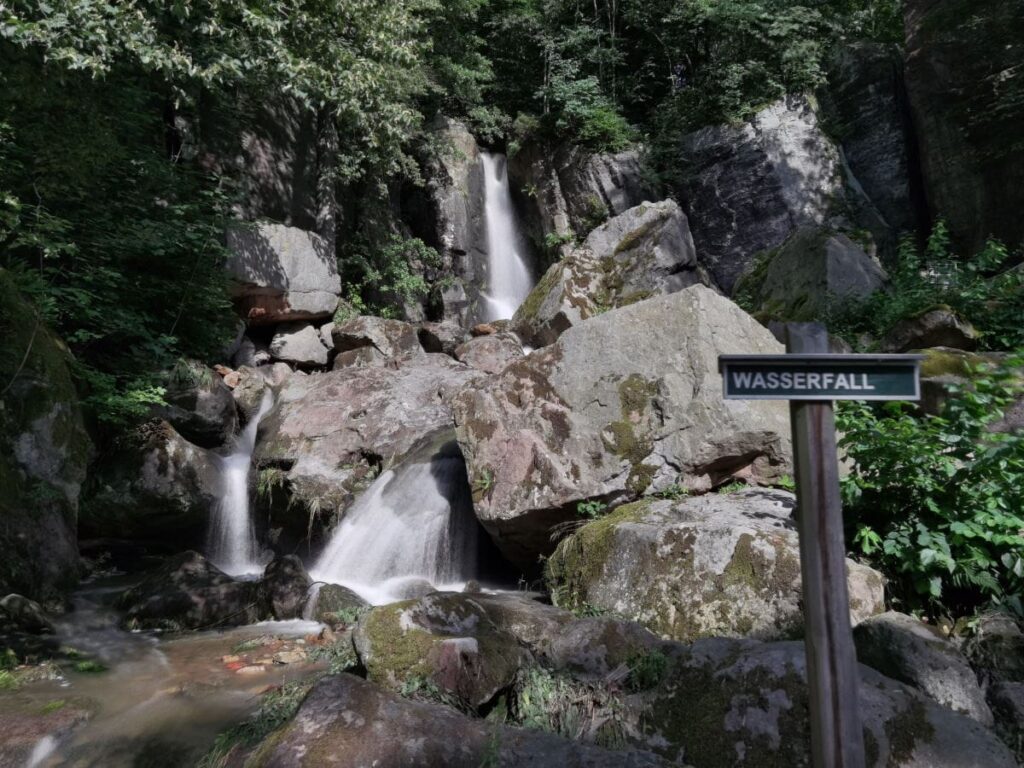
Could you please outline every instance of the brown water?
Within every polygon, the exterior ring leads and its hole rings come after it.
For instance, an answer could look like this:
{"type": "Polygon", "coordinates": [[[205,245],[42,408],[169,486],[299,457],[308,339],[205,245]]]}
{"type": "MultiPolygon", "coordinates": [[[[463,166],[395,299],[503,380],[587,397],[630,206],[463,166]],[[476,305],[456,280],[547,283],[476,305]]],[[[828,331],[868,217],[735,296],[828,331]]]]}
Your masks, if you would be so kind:
{"type": "Polygon", "coordinates": [[[270,622],[218,632],[212,631],[173,636],[128,632],[117,628],[117,615],[104,605],[125,586],[108,584],[89,587],[76,594],[75,607],[57,626],[61,643],[104,665],[108,671],[84,673],[64,664],[61,678],[31,683],[0,697],[0,738],[8,742],[0,752],[0,766],[13,768],[90,767],[174,768],[195,765],[223,730],[244,720],[258,706],[260,694],[272,687],[317,673],[321,667],[301,658],[307,636],[319,633],[321,626],[312,622],[270,622]],[[241,654],[234,653],[240,644],[262,637],[265,643],[241,654]],[[278,663],[274,655],[293,663],[278,663]]]}

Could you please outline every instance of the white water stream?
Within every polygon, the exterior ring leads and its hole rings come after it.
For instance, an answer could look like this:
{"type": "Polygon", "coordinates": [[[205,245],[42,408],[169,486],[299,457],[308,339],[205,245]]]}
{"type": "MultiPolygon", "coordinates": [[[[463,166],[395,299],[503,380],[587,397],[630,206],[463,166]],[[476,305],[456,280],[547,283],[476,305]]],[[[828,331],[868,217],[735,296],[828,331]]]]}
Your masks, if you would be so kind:
{"type": "Polygon", "coordinates": [[[425,462],[408,464],[381,474],[348,511],[310,573],[314,580],[343,585],[373,604],[383,604],[412,596],[409,590],[428,582],[436,588],[459,588],[475,574],[477,524],[472,512],[470,494],[463,461],[460,454],[442,453],[425,462]]]}
{"type": "Polygon", "coordinates": [[[508,183],[505,155],[481,153],[485,182],[485,206],[489,277],[487,290],[483,293],[485,321],[510,319],[531,291],[533,284],[525,259],[527,253],[526,244],[517,222],[508,183]]]}
{"type": "Polygon", "coordinates": [[[260,574],[263,569],[250,510],[248,480],[259,422],[273,404],[273,395],[267,390],[256,413],[238,436],[232,454],[220,458],[222,477],[222,497],[212,516],[208,537],[207,550],[213,563],[227,574],[234,576],[260,574]]]}

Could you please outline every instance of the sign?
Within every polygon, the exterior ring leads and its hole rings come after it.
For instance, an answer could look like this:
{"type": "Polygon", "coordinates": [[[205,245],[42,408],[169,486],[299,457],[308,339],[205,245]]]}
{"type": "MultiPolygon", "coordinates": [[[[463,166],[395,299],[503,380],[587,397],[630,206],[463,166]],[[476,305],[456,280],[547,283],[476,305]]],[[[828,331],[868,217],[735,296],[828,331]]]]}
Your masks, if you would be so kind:
{"type": "Polygon", "coordinates": [[[797,354],[782,355],[724,355],[719,357],[719,368],[723,378],[725,399],[755,399],[821,401],[846,400],[903,400],[912,401],[920,399],[920,355],[797,354]]]}

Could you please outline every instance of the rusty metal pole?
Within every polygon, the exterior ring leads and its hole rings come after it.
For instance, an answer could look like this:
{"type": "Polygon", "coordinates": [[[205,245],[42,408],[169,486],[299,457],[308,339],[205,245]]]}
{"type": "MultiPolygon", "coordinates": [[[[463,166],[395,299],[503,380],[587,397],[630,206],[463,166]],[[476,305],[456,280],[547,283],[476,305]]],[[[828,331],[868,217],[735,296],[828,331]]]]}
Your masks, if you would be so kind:
{"type": "MultiPolygon", "coordinates": [[[[858,671],[850,621],[843,526],[833,405],[830,401],[792,401],[791,415],[805,626],[805,642],[810,709],[812,765],[816,768],[865,768],[865,755],[858,695],[858,671]]],[[[790,323],[787,327],[787,352],[809,354],[828,354],[828,336],[824,327],[816,323],[790,323]]]]}

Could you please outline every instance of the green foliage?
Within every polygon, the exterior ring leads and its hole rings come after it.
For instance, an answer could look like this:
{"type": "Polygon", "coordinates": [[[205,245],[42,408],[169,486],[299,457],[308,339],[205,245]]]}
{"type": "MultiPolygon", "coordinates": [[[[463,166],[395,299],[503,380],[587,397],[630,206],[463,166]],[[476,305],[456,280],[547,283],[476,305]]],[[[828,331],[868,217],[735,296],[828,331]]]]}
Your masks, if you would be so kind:
{"type": "Polygon", "coordinates": [[[17,689],[19,686],[18,680],[12,672],[8,670],[0,670],[0,691],[8,691],[17,689]]]}
{"type": "Polygon", "coordinates": [[[328,663],[328,670],[331,675],[338,674],[354,669],[359,666],[359,661],[354,647],[351,641],[351,636],[347,636],[327,645],[313,647],[310,652],[310,659],[317,661],[323,661],[328,663]]]}
{"type": "Polygon", "coordinates": [[[425,677],[415,675],[410,677],[403,682],[399,692],[404,697],[429,702],[442,704],[465,711],[466,707],[459,697],[439,687],[431,680],[425,677]]]}
{"type": "Polygon", "coordinates": [[[791,492],[796,492],[796,484],[794,478],[789,475],[784,475],[776,480],[776,486],[784,490],[791,492]]]}
{"type": "Polygon", "coordinates": [[[989,349],[1011,349],[1024,345],[1024,327],[1019,320],[1024,314],[1024,269],[1010,267],[1011,255],[999,241],[989,241],[981,252],[969,259],[962,259],[953,252],[946,224],[940,220],[935,226],[922,253],[910,237],[901,242],[895,267],[890,270],[890,281],[886,288],[858,303],[848,303],[838,307],[824,320],[832,332],[855,344],[862,333],[879,339],[902,320],[916,316],[938,306],[947,306],[972,322],[981,333],[982,346],[989,349]]]}
{"type": "Polygon", "coordinates": [[[107,671],[107,667],[103,664],[94,660],[83,660],[75,663],[73,666],[74,671],[85,674],[97,674],[107,671]]]}
{"type": "Polygon", "coordinates": [[[624,739],[623,704],[618,691],[599,683],[588,684],[562,674],[553,673],[540,667],[530,667],[520,672],[515,685],[511,709],[513,720],[521,726],[557,734],[571,739],[598,743],[609,747],[622,746],[624,739]]]}
{"type": "Polygon", "coordinates": [[[664,678],[668,668],[668,658],[660,651],[655,650],[636,654],[628,659],[629,675],[626,686],[633,692],[641,691],[656,687],[664,678]]]}
{"type": "Polygon", "coordinates": [[[1004,603],[1019,611],[1024,587],[1024,491],[1024,435],[990,432],[989,427],[1024,390],[1019,376],[1024,357],[1017,355],[998,368],[984,367],[974,371],[970,386],[956,389],[940,417],[916,417],[907,404],[891,403],[877,409],[861,403],[844,403],[836,422],[842,434],[840,446],[854,467],[842,486],[851,546],[885,572],[892,581],[893,596],[907,607],[963,615],[986,603],[1004,603]]]}
{"type": "Polygon", "coordinates": [[[734,481],[714,489],[719,493],[724,494],[733,494],[743,490],[748,487],[745,483],[738,481],[734,481]]]}
{"type": "Polygon", "coordinates": [[[674,483],[658,491],[653,494],[656,498],[677,501],[690,495],[690,490],[678,483],[674,483]]]}
{"type": "Polygon", "coordinates": [[[608,510],[608,505],[600,500],[582,501],[577,503],[577,514],[581,517],[592,519],[596,519],[604,515],[608,510]]]}
{"type": "Polygon", "coordinates": [[[340,264],[341,274],[355,278],[348,282],[346,291],[350,304],[362,314],[372,314],[385,317],[399,316],[403,303],[422,299],[429,293],[430,285],[424,275],[437,272],[441,264],[438,252],[417,238],[407,238],[393,234],[375,244],[362,236],[343,251],[340,264]]]}

